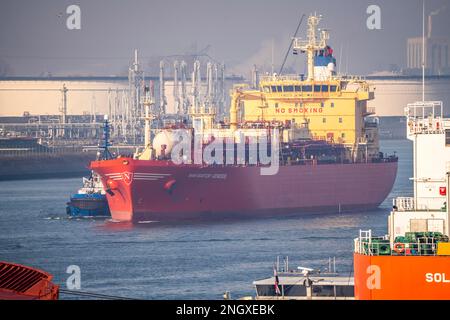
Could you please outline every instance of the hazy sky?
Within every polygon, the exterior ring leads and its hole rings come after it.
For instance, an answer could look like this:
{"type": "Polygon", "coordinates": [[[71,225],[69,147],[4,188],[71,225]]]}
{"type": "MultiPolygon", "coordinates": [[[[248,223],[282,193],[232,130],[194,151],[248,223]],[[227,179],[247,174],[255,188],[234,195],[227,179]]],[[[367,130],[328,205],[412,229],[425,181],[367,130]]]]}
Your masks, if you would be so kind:
{"type": "MultiPolygon", "coordinates": [[[[126,70],[134,48],[138,48],[143,58],[186,53],[196,44],[199,51],[209,45],[209,55],[226,64],[229,72],[243,73],[250,69],[253,63],[269,65],[271,58],[271,43],[275,43],[275,65],[280,65],[288,44],[302,14],[316,11],[324,16],[321,26],[331,30],[331,46],[333,46],[342,71],[357,74],[364,74],[388,69],[392,63],[404,68],[406,63],[406,38],[422,34],[422,0],[279,0],[275,1],[257,0],[107,0],[58,1],[54,0],[1,0],[0,5],[0,63],[7,66],[16,75],[38,75],[50,72],[54,75],[109,75],[118,74],[126,70]],[[66,7],[75,3],[81,7],[81,30],[67,30],[66,25],[66,7]],[[371,4],[380,5],[382,30],[368,30],[366,26],[366,8],[371,4]]],[[[443,8],[434,18],[433,35],[450,35],[450,0],[426,0],[427,13],[443,8]]],[[[288,59],[288,65],[303,69],[304,55],[288,59]]],[[[306,19],[300,30],[300,35],[305,35],[306,19]]]]}

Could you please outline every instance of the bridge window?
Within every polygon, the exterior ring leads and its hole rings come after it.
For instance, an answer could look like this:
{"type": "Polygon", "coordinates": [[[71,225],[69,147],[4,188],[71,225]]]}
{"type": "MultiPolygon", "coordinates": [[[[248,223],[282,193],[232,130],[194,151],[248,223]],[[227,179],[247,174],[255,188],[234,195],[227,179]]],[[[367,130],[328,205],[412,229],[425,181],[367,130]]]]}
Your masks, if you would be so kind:
{"type": "Polygon", "coordinates": [[[446,129],[445,132],[445,138],[446,146],[450,146],[450,129],[446,129]]]}
{"type": "Polygon", "coordinates": [[[354,286],[352,285],[336,285],[335,287],[336,297],[353,297],[354,295],[354,286]]]}
{"type": "Polygon", "coordinates": [[[294,87],[292,86],[284,86],[284,92],[292,92],[294,91],[294,87]]]}
{"type": "Polygon", "coordinates": [[[301,87],[299,86],[294,86],[294,90],[297,92],[300,92],[301,91],[301,87]]]}
{"type": "Polygon", "coordinates": [[[277,92],[277,87],[275,86],[271,86],[271,91],[273,92],[277,92]]]}
{"type": "Polygon", "coordinates": [[[332,92],[336,92],[337,90],[337,86],[333,85],[330,86],[330,91],[332,92]]]}
{"type": "Polygon", "coordinates": [[[312,296],[327,297],[334,297],[335,295],[335,287],[331,285],[322,285],[318,286],[312,286],[312,296]]]}
{"type": "Polygon", "coordinates": [[[306,85],[308,86],[302,86],[302,91],[305,92],[312,92],[312,86],[310,85],[306,85]]]}
{"type": "Polygon", "coordinates": [[[277,91],[279,92],[283,92],[282,86],[277,86],[277,91]]]}
{"type": "Polygon", "coordinates": [[[321,87],[322,92],[328,92],[329,90],[329,86],[327,85],[322,85],[322,89],[321,87]]]}
{"type": "Polygon", "coordinates": [[[321,90],[321,86],[319,85],[314,85],[314,91],[316,92],[320,92],[321,90]]]}

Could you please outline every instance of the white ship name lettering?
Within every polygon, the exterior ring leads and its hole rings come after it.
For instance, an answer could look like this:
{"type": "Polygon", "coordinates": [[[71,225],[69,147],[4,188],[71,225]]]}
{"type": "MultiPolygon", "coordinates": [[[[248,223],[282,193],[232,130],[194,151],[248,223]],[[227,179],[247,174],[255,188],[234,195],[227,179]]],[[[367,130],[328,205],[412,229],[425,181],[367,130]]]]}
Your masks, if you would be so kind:
{"type": "Polygon", "coordinates": [[[446,278],[446,274],[444,273],[426,273],[425,278],[426,276],[426,282],[431,283],[433,282],[438,283],[450,283],[450,280],[446,278]]]}
{"type": "Polygon", "coordinates": [[[200,173],[190,173],[188,176],[188,178],[203,178],[210,179],[208,178],[217,179],[226,179],[227,175],[228,174],[218,174],[200,173]]]}

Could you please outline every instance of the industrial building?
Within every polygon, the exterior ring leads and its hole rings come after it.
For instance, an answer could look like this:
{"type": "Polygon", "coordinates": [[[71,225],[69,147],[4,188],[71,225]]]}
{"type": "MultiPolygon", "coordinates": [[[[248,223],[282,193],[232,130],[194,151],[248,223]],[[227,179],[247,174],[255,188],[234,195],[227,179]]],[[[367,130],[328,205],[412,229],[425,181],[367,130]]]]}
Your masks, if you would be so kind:
{"type": "Polygon", "coordinates": [[[412,75],[420,75],[422,72],[422,64],[425,63],[425,73],[428,75],[450,75],[450,37],[433,35],[433,16],[437,14],[438,11],[432,13],[428,16],[427,33],[424,38],[420,37],[407,38],[407,66],[406,73],[412,75]],[[423,47],[423,41],[425,45],[423,47]]]}

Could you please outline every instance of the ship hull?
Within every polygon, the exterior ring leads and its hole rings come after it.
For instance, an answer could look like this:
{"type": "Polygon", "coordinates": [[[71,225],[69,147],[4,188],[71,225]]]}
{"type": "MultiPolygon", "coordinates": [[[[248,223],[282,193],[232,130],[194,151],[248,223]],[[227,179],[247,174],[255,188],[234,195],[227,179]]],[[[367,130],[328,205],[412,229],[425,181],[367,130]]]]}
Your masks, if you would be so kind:
{"type": "Polygon", "coordinates": [[[53,283],[53,275],[41,270],[34,268],[18,264],[0,261],[0,300],[55,300],[59,299],[59,286],[53,283]]]}
{"type": "Polygon", "coordinates": [[[354,253],[354,270],[355,292],[355,299],[364,300],[450,300],[450,256],[371,256],[354,253]]]}
{"type": "Polygon", "coordinates": [[[105,188],[109,190],[107,197],[113,220],[123,221],[168,221],[233,218],[248,218],[313,213],[340,212],[356,210],[367,210],[377,207],[387,196],[392,188],[397,173],[397,162],[349,164],[333,164],[281,166],[276,175],[261,175],[261,168],[256,166],[239,167],[235,166],[220,166],[176,165],[168,161],[136,160],[128,158],[91,162],[91,168],[100,175],[105,188]]]}
{"type": "Polygon", "coordinates": [[[106,196],[99,194],[78,194],[73,196],[67,204],[66,211],[69,216],[74,218],[81,217],[109,217],[110,214],[107,201],[106,196]]]}

